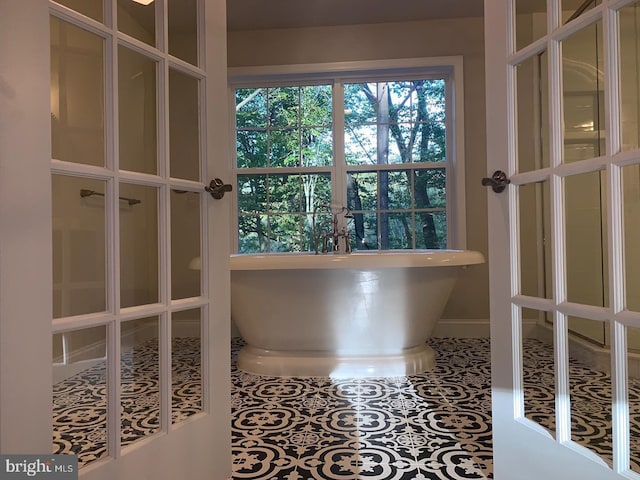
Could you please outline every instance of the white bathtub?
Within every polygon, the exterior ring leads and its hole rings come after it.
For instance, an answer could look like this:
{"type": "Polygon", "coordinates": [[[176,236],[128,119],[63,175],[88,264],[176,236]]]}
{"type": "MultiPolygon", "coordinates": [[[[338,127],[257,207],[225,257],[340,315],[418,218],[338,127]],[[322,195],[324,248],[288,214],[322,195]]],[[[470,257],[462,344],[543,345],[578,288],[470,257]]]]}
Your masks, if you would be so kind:
{"type": "Polygon", "coordinates": [[[283,376],[331,376],[335,377],[396,376],[416,374],[430,369],[435,363],[434,351],[425,344],[439,319],[460,271],[467,266],[485,262],[482,253],[470,251],[436,250],[432,251],[399,251],[317,255],[305,254],[232,255],[230,259],[231,277],[231,308],[232,318],[246,344],[239,353],[238,366],[245,371],[264,375],[283,376]]]}

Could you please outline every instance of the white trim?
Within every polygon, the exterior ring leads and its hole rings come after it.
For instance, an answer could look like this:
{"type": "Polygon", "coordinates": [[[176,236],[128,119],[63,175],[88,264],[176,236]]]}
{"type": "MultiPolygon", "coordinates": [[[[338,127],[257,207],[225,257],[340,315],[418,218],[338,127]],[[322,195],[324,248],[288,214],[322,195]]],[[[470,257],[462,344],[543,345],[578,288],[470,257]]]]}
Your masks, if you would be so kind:
{"type": "Polygon", "coordinates": [[[51,326],[52,303],[51,182],[48,162],[51,152],[50,89],[50,27],[48,3],[43,1],[23,1],[0,0],[0,83],[2,91],[0,98],[0,368],[0,453],[39,454],[51,451],[51,371],[52,349],[51,326]],[[30,191],[25,195],[27,185],[30,191]]]}
{"type": "MultiPolygon", "coordinates": [[[[572,357],[576,358],[587,365],[599,371],[611,374],[612,358],[615,354],[612,349],[598,345],[590,341],[581,338],[574,335],[569,335],[569,343],[572,357]]],[[[536,338],[548,344],[552,344],[553,340],[553,331],[550,325],[543,323],[536,323],[533,328],[531,338],[536,338]]],[[[628,352],[624,358],[624,362],[629,362],[628,370],[633,375],[640,376],[640,353],[634,352],[628,352]]]]}
{"type": "Polygon", "coordinates": [[[489,319],[440,319],[436,325],[432,334],[433,338],[490,338],[490,323],[489,319]]]}
{"type": "MultiPolygon", "coordinates": [[[[453,199],[454,203],[452,211],[448,211],[450,219],[454,219],[455,231],[448,231],[452,239],[451,245],[455,245],[455,248],[466,249],[467,245],[466,224],[466,205],[465,162],[464,113],[464,86],[463,81],[464,77],[462,56],[454,57],[453,66],[453,79],[449,76],[449,82],[453,82],[455,88],[446,90],[452,93],[452,98],[447,99],[447,105],[452,105],[453,119],[453,129],[447,129],[447,135],[453,134],[454,138],[448,144],[452,145],[454,150],[451,160],[455,177],[455,184],[453,199]]],[[[453,222],[448,221],[448,230],[453,222]]]]}
{"type": "Polygon", "coordinates": [[[251,67],[228,67],[228,78],[229,84],[238,87],[248,82],[255,84],[258,80],[266,81],[273,80],[277,81],[297,79],[304,80],[310,77],[318,79],[324,74],[328,77],[335,77],[346,78],[357,75],[360,77],[381,74],[385,71],[394,73],[394,77],[411,74],[416,70],[422,70],[430,67],[440,73],[443,67],[450,67],[462,62],[462,56],[444,56],[442,57],[427,57],[381,60],[301,64],[275,65],[251,67]]]}

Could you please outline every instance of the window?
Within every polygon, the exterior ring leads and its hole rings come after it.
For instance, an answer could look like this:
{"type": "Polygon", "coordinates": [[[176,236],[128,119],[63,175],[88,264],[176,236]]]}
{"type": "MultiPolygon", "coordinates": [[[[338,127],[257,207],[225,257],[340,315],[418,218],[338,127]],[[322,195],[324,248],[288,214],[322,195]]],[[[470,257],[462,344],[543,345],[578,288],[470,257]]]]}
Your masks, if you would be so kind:
{"type": "Polygon", "coordinates": [[[326,234],[334,228],[332,221],[338,220],[337,229],[347,231],[351,250],[464,248],[464,215],[459,208],[463,191],[461,153],[462,114],[454,109],[454,98],[462,91],[459,79],[454,84],[455,64],[447,65],[357,70],[333,74],[326,70],[282,77],[244,72],[234,80],[234,68],[231,77],[235,103],[237,249],[239,253],[316,251],[327,245],[326,234]]]}

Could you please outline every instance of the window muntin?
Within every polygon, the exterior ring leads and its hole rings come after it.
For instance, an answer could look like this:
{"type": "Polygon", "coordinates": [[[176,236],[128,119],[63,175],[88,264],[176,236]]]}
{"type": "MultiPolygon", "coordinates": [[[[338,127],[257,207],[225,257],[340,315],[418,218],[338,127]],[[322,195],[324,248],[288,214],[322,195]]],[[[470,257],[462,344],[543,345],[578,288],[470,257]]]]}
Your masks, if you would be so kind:
{"type": "Polygon", "coordinates": [[[313,85],[308,79],[297,85],[275,84],[270,80],[256,81],[251,89],[245,84],[235,90],[236,104],[236,158],[238,222],[238,249],[239,253],[298,251],[313,251],[315,247],[312,221],[316,209],[316,230],[326,230],[332,206],[347,206],[352,214],[339,220],[349,229],[352,249],[422,249],[449,248],[455,223],[451,217],[454,204],[454,159],[449,156],[454,136],[449,130],[452,124],[452,76],[450,68],[443,68],[436,74],[429,72],[398,80],[388,75],[376,81],[375,77],[342,82],[335,78],[331,84],[313,85]],[[302,188],[303,180],[318,177],[323,178],[321,192],[302,188]],[[323,147],[313,153],[310,140],[317,142],[323,147]],[[313,129],[322,130],[321,142],[313,129]],[[281,179],[277,175],[301,179],[281,179]]]}
{"type": "Polygon", "coordinates": [[[353,249],[363,250],[382,249],[438,249],[447,248],[446,175],[446,168],[431,168],[427,169],[411,169],[347,172],[347,205],[353,216],[351,241],[353,249]]]}
{"type": "MultiPolygon", "coordinates": [[[[300,174],[288,174],[270,173],[268,174],[242,174],[237,177],[239,252],[284,252],[311,251],[315,249],[313,226],[313,218],[315,206],[331,203],[331,181],[329,173],[300,174]]],[[[323,212],[316,217],[316,227],[328,225],[327,212],[323,212]]]]}
{"type": "Polygon", "coordinates": [[[237,168],[324,166],[333,164],[332,127],[332,97],[330,85],[297,86],[237,89],[235,95],[237,168]]]}
{"type": "Polygon", "coordinates": [[[424,162],[439,162],[446,161],[445,154],[446,133],[445,120],[445,81],[441,79],[422,79],[409,81],[344,84],[345,140],[345,160],[348,165],[375,164],[394,164],[424,162]]]}

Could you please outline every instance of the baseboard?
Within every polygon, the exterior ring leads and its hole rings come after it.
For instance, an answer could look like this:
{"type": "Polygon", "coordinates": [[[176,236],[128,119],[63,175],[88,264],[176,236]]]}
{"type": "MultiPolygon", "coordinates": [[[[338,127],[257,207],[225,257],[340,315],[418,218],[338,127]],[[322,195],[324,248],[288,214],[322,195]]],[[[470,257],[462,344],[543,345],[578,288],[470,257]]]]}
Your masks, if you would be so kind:
{"type": "MultiPolygon", "coordinates": [[[[76,374],[93,367],[99,363],[105,361],[106,341],[102,340],[88,344],[69,352],[66,361],[62,358],[56,358],[53,363],[53,378],[54,384],[66,379],[76,374]]],[[[123,333],[121,340],[121,353],[131,352],[135,346],[157,337],[157,324],[153,322],[145,322],[123,333]]],[[[201,323],[200,319],[185,319],[172,322],[172,337],[201,337],[201,323]]]]}
{"type": "MultiPolygon", "coordinates": [[[[432,335],[434,338],[490,338],[490,319],[441,319],[436,326],[432,335]]],[[[536,319],[525,319],[523,322],[523,337],[528,338],[535,336],[536,319]]]]}
{"type": "Polygon", "coordinates": [[[202,336],[201,331],[202,327],[200,318],[187,320],[185,319],[177,320],[173,320],[171,327],[171,333],[173,338],[181,337],[192,337],[197,338],[202,336]]]}
{"type": "Polygon", "coordinates": [[[431,337],[440,338],[490,338],[489,319],[441,319],[436,325],[431,337]]]}
{"type": "Polygon", "coordinates": [[[89,370],[102,362],[106,361],[106,357],[102,358],[98,358],[78,361],[73,363],[63,364],[53,364],[52,369],[52,376],[53,384],[56,385],[62,381],[86,370],[89,370]]]}
{"type": "MultiPolygon", "coordinates": [[[[570,334],[569,339],[569,351],[571,357],[592,368],[598,371],[609,374],[611,373],[612,354],[609,346],[602,346],[576,336],[570,334]]],[[[628,377],[633,378],[640,378],[640,353],[629,351],[627,354],[627,363],[628,377]]],[[[553,344],[553,329],[548,325],[536,325],[536,338],[548,344],[553,344]]]]}

